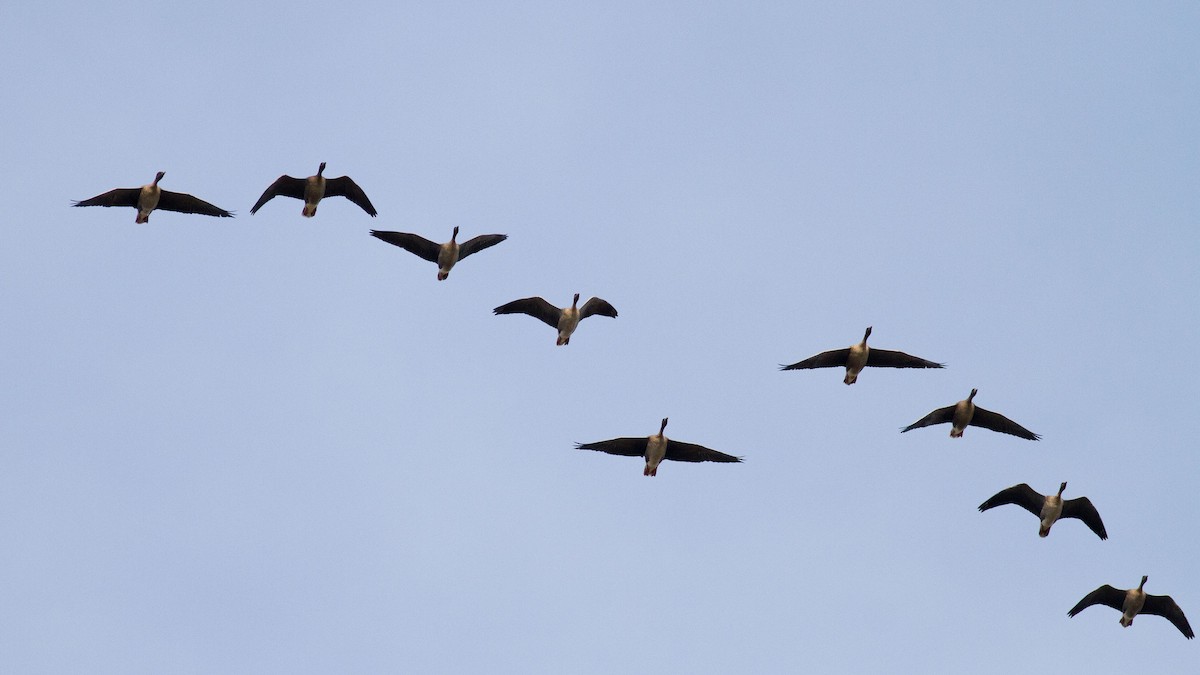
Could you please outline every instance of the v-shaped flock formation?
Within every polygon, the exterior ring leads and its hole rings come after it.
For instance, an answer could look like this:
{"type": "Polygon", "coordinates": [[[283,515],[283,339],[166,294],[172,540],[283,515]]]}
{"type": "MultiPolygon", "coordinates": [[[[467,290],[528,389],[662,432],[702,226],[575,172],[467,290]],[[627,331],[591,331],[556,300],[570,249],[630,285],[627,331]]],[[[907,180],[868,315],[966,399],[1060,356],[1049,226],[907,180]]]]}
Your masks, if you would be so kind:
{"type": "MultiPolygon", "coordinates": [[[[663,418],[658,432],[647,437],[623,437],[589,443],[576,443],[576,448],[645,459],[644,476],[655,476],[662,461],[741,463],[743,459],[696,444],[667,439],[664,432],[669,419],[663,418]]],[[[978,507],[981,512],[1006,504],[1019,505],[1040,519],[1039,537],[1047,537],[1053,524],[1063,518],[1076,518],[1085,524],[1103,541],[1109,537],[1098,512],[1088,497],[1062,499],[1067,483],[1062,482],[1056,495],[1043,495],[1024,483],[1001,490],[978,507]]],[[[88,199],[74,202],[74,206],[124,206],[137,208],[136,223],[146,223],[155,209],[230,218],[234,214],[189,194],[166,191],[158,186],[166,173],[159,171],[152,183],[136,188],[118,188],[88,199]]],[[[325,162],[320,163],[317,174],[303,179],[282,174],[264,192],[250,211],[252,215],[277,195],[303,200],[302,216],[315,217],[319,202],[325,197],[344,196],[374,218],[378,213],[363,190],[350,177],[324,178],[325,162]]],[[[849,347],[827,351],[786,366],[782,370],[845,367],[844,384],[853,385],[865,367],[940,369],[945,365],[901,352],[870,348],[867,343],[873,328],[867,327],[862,341],[849,347]]],[[[1120,625],[1128,627],[1138,613],[1164,616],[1190,640],[1195,636],[1182,610],[1170,596],[1149,595],[1142,590],[1149,577],[1143,576],[1138,587],[1123,591],[1106,584],[1089,593],[1067,613],[1072,617],[1092,605],[1103,604],[1122,612],[1120,625]]],[[[371,230],[370,235],[438,265],[437,280],[446,280],[452,268],[464,258],[505,241],[508,235],[487,233],[458,244],[459,227],[454,227],[450,241],[440,245],[413,233],[371,230]]],[[[521,298],[494,308],[494,314],[525,314],[538,319],[557,330],[557,345],[566,346],[582,319],[595,315],[617,318],[618,312],[610,302],[594,296],[578,307],[580,294],[576,293],[570,306],[561,309],[540,297],[521,298]]],[[[951,423],[950,437],[961,438],[967,426],[979,427],[1033,441],[1041,437],[1003,415],[982,408],[973,403],[978,390],[973,388],[967,398],[949,406],[939,408],[901,429],[901,433],[928,426],[951,423]]]]}

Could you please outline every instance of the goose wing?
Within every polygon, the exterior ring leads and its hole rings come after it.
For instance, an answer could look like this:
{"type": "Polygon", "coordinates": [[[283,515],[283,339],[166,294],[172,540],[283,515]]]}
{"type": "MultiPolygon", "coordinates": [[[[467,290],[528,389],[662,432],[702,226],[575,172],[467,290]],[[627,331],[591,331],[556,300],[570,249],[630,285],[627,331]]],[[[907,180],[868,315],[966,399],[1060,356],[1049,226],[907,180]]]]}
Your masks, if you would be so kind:
{"type": "MultiPolygon", "coordinates": [[[[1023,483],[1002,490],[981,504],[978,508],[982,512],[1001,505],[1012,504],[1020,506],[1036,516],[1040,517],[1045,500],[1045,496],[1035,490],[1027,484],[1023,483]]],[[[1066,513],[1064,504],[1064,517],[1066,513]]]]}
{"type": "Polygon", "coordinates": [[[438,244],[416,234],[390,231],[380,231],[370,230],[371,235],[385,242],[402,248],[428,261],[437,263],[440,248],[438,244]]]}
{"type": "Polygon", "coordinates": [[[306,179],[293,177],[288,175],[282,175],[264,191],[250,211],[252,215],[275,196],[284,196],[303,200],[306,179]]]}
{"type": "Polygon", "coordinates": [[[1181,609],[1170,596],[1146,594],[1144,605],[1140,613],[1157,615],[1168,619],[1188,639],[1194,639],[1194,633],[1186,617],[1181,609]]]}
{"type": "Polygon", "coordinates": [[[623,437],[590,443],[576,443],[576,449],[582,449],[599,451],[614,455],[631,456],[644,456],[646,450],[648,437],[623,437]]]}
{"type": "Polygon", "coordinates": [[[933,362],[901,352],[871,348],[868,353],[866,367],[911,368],[944,368],[944,364],[933,362]]]}
{"type": "Polygon", "coordinates": [[[695,444],[668,439],[664,458],[668,460],[691,462],[702,462],[706,461],[717,462],[733,462],[738,463],[743,462],[742,458],[733,456],[695,444]]]}
{"type": "Polygon", "coordinates": [[[343,196],[361,208],[374,218],[377,213],[364,191],[348,176],[326,179],[325,197],[336,196],[343,196]]]}
{"type": "Polygon", "coordinates": [[[507,235],[499,234],[489,234],[485,235],[479,235],[460,244],[459,251],[459,260],[487,248],[495,245],[507,239],[507,235]]]}
{"type": "Polygon", "coordinates": [[[976,405],[969,425],[980,427],[1030,440],[1040,440],[1040,435],[1032,432],[1004,416],[984,409],[976,405]]]}
{"type": "Polygon", "coordinates": [[[520,313],[532,316],[557,329],[562,310],[556,307],[540,297],[531,297],[512,301],[494,309],[494,315],[520,313]]]}
{"type": "Polygon", "coordinates": [[[1061,517],[1066,518],[1075,518],[1082,521],[1098,536],[1103,540],[1108,539],[1105,527],[1098,512],[1088,497],[1080,497],[1064,501],[1061,517]]]}
{"type": "Polygon", "coordinates": [[[618,316],[617,310],[608,302],[598,297],[592,297],[580,307],[579,314],[580,320],[593,315],[599,315],[614,318],[618,316]]]}
{"type": "Polygon", "coordinates": [[[1107,584],[1089,593],[1067,613],[1069,617],[1073,617],[1083,610],[1093,605],[1100,604],[1122,611],[1127,591],[1117,589],[1107,584]]]}
{"type": "Polygon", "coordinates": [[[849,348],[842,348],[843,349],[830,350],[789,365],[781,365],[781,370],[809,369],[829,367],[841,367],[846,365],[850,350],[849,348]]]}
{"type": "Polygon", "coordinates": [[[106,207],[123,206],[136,207],[140,191],[140,188],[120,188],[111,190],[107,192],[88,199],[73,202],[73,206],[79,207],[92,206],[102,206],[106,207]]]}
{"type": "Polygon", "coordinates": [[[918,428],[944,423],[948,423],[952,421],[955,408],[955,404],[947,407],[934,410],[922,418],[902,429],[902,433],[918,428]]]}
{"type": "Polygon", "coordinates": [[[223,209],[189,194],[161,190],[160,197],[157,205],[157,209],[184,213],[197,214],[219,217],[233,217],[233,213],[223,209]]]}

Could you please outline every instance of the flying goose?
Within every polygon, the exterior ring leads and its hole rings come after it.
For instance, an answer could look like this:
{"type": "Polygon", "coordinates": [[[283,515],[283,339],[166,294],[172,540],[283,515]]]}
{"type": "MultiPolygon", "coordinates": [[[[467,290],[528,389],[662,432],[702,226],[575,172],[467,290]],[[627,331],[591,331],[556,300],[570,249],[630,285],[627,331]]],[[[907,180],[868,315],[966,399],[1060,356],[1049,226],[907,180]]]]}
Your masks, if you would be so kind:
{"type": "Polygon", "coordinates": [[[157,186],[166,173],[160,170],[152,183],[138,188],[118,188],[85,200],[73,202],[73,206],[79,207],[92,206],[129,206],[137,209],[136,223],[147,223],[152,211],[158,209],[186,213],[193,213],[218,217],[232,217],[233,213],[219,208],[190,194],[167,191],[157,186]]]}
{"type": "Polygon", "coordinates": [[[667,439],[663,433],[668,422],[668,418],[662,418],[659,432],[648,437],[625,437],[590,443],[576,443],[576,449],[596,450],[615,455],[644,457],[646,462],[643,476],[656,476],[658,467],[663,460],[694,462],[702,462],[707,461],[741,463],[743,458],[728,455],[699,445],[667,439]]]}
{"type": "Polygon", "coordinates": [[[1090,500],[1086,496],[1063,501],[1062,494],[1068,484],[1063,481],[1056,495],[1043,495],[1024,483],[1004,489],[985,501],[978,507],[980,512],[1002,505],[1013,504],[1020,506],[1041,519],[1039,537],[1047,537],[1054,523],[1061,518],[1076,518],[1082,521],[1098,536],[1103,540],[1107,540],[1107,533],[1100,516],[1090,500]]]}
{"type": "Polygon", "coordinates": [[[267,202],[277,196],[285,196],[303,200],[302,216],[313,217],[316,213],[319,202],[325,197],[344,196],[374,218],[377,212],[363,190],[350,177],[324,178],[323,173],[326,166],[326,162],[321,162],[317,174],[306,178],[297,178],[287,175],[280,176],[261,196],[249,213],[254,214],[267,202]]]}
{"type": "Polygon", "coordinates": [[[583,319],[593,315],[598,315],[617,318],[617,310],[608,302],[597,297],[592,297],[581,307],[576,307],[581,294],[576,293],[571,306],[563,309],[559,309],[540,297],[533,297],[516,300],[497,307],[493,310],[496,315],[505,314],[522,313],[535,317],[559,331],[556,345],[567,345],[579,322],[583,319]]]}
{"type": "Polygon", "coordinates": [[[864,367],[916,368],[943,368],[944,364],[937,363],[913,356],[902,352],[870,348],[867,344],[867,340],[871,334],[873,327],[867,327],[861,342],[846,348],[827,351],[789,365],[781,366],[781,370],[812,369],[830,367],[845,367],[844,384],[851,385],[855,383],[859,374],[864,367]]]}
{"type": "Polygon", "coordinates": [[[370,234],[378,239],[402,248],[426,260],[436,263],[439,267],[437,276],[438,280],[445,280],[456,263],[466,257],[484,249],[495,245],[505,240],[508,235],[498,234],[479,235],[460,244],[455,241],[459,231],[459,227],[455,225],[450,242],[438,244],[415,234],[401,232],[372,230],[370,234]]]}
{"type": "Polygon", "coordinates": [[[952,423],[951,438],[961,437],[967,425],[981,427],[1031,440],[1039,440],[1041,436],[1028,430],[1004,416],[984,409],[975,405],[972,400],[977,395],[977,389],[973,388],[968,398],[950,406],[934,410],[926,416],[902,429],[902,433],[914,429],[948,422],[952,423]]]}
{"type": "Polygon", "coordinates": [[[1087,595],[1067,613],[1070,618],[1090,606],[1100,604],[1108,606],[1123,612],[1119,623],[1124,627],[1129,627],[1137,614],[1151,614],[1161,616],[1169,620],[1188,639],[1194,639],[1194,633],[1182,610],[1170,596],[1148,594],[1142,590],[1149,577],[1144,575],[1137,589],[1120,590],[1108,585],[1101,586],[1087,595]]]}

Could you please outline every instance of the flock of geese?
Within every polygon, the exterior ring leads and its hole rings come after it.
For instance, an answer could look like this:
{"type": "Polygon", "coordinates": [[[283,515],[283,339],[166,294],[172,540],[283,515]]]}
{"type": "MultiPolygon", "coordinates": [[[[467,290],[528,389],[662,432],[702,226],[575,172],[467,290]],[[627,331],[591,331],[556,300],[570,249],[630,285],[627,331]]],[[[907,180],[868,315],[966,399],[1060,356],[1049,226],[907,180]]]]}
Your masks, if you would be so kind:
{"type": "MultiPolygon", "coordinates": [[[[1066,517],[1080,520],[1102,540],[1109,538],[1098,511],[1087,497],[1062,499],[1068,482],[1062,482],[1056,494],[1043,495],[1024,483],[1001,490],[978,506],[980,513],[1002,505],[1018,505],[1039,518],[1039,536],[1047,537],[1053,524],[1066,517]]],[[[576,443],[576,448],[645,459],[643,476],[655,476],[662,461],[738,463],[743,459],[696,444],[668,439],[664,434],[669,418],[663,418],[658,432],[647,437],[623,437],[589,443],[576,443]]],[[[73,206],[134,207],[137,211],[135,223],[147,223],[154,209],[229,218],[235,214],[189,194],[164,190],[159,185],[166,172],[159,171],[151,183],[137,188],[117,188],[83,201],[74,201],[73,206]]],[[[327,197],[345,197],[374,218],[378,213],[363,190],[350,177],[324,178],[325,162],[321,162],[316,174],[302,179],[283,174],[266,189],[250,211],[252,215],[277,195],[303,200],[302,216],[315,217],[320,200],[327,197]]],[[[1143,589],[1149,577],[1143,576],[1138,587],[1123,591],[1106,584],[1087,594],[1067,613],[1071,618],[1091,605],[1105,605],[1121,612],[1120,625],[1129,627],[1138,613],[1165,617],[1189,640],[1195,635],[1179,605],[1169,596],[1147,594],[1143,589]]],[[[780,368],[790,370],[845,367],[844,384],[853,385],[865,367],[908,368],[944,368],[942,364],[897,351],[871,348],[867,343],[873,328],[867,327],[862,341],[849,347],[827,351],[780,368]]],[[[458,244],[459,227],[454,227],[450,241],[439,244],[412,233],[371,230],[370,235],[438,265],[437,280],[445,281],[453,267],[464,258],[505,241],[507,235],[486,233],[458,244]]],[[[576,293],[570,306],[559,308],[539,296],[519,299],[494,308],[494,314],[527,314],[553,327],[557,333],[556,345],[567,345],[581,320],[595,315],[616,318],[618,312],[608,301],[594,296],[579,307],[580,294],[576,293]]],[[[969,425],[1036,441],[1041,437],[1003,415],[981,408],[973,402],[978,390],[973,388],[966,399],[933,411],[902,429],[902,433],[926,426],[951,423],[950,437],[959,438],[969,425]]]]}

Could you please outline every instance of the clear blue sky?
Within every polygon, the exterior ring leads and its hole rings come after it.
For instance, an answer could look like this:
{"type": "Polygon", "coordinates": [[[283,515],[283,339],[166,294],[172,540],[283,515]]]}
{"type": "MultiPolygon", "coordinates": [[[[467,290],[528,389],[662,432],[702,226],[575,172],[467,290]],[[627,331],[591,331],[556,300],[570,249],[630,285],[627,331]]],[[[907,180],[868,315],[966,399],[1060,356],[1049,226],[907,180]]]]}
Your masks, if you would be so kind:
{"type": "Polygon", "coordinates": [[[0,253],[0,668],[4,673],[661,672],[1195,672],[1200,652],[1165,620],[1146,615],[1124,630],[1106,607],[1065,616],[1082,595],[1105,583],[1172,595],[1200,627],[1197,416],[1200,265],[1200,7],[1195,3],[517,3],[6,3],[0,10],[2,188],[9,206],[0,253]],[[1016,482],[1050,492],[1062,481],[1097,504],[1111,537],[1103,542],[1073,520],[1039,540],[1036,519],[1014,506],[978,514],[978,503],[1016,482]],[[743,465],[665,463],[656,479],[643,478],[640,460],[573,450],[573,443],[652,433],[665,415],[670,436],[746,457],[743,465]],[[343,199],[323,202],[316,219],[301,218],[299,201],[276,199],[252,217],[248,208],[278,175],[309,176],[321,161],[362,185],[381,214],[374,220],[343,199]],[[944,371],[868,370],[849,388],[838,370],[779,373],[777,366],[857,341],[870,324],[873,344],[948,363],[944,371]],[[162,212],[135,226],[133,209],[70,209],[70,201],[148,182],[161,169],[164,185],[238,212],[234,220],[162,212]],[[457,224],[465,237],[504,232],[509,240],[464,262],[441,284],[433,265],[368,236],[369,229],[412,231],[442,242],[457,224]],[[574,292],[608,298],[621,317],[587,319],[566,348],[532,317],[491,315],[493,306],[534,294],[565,305],[574,292]],[[900,435],[899,428],[975,388],[978,402],[1045,436],[1038,444],[973,428],[951,441],[946,425],[900,435]]]}

